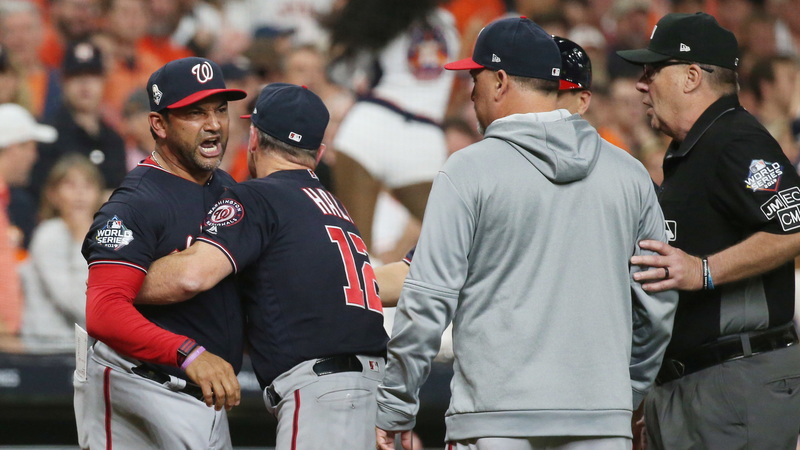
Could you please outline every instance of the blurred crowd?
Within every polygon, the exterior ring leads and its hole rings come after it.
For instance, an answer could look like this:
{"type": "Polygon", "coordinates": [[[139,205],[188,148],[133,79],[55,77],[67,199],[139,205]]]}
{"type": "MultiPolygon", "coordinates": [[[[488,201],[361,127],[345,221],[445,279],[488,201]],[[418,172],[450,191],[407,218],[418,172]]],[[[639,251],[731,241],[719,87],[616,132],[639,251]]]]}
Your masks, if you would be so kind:
{"type": "MultiPolygon", "coordinates": [[[[633,88],[642,70],[619,59],[615,50],[646,47],[655,22],[667,12],[708,12],[738,37],[741,54],[739,77],[741,103],[762,121],[796,166],[800,160],[800,0],[381,0],[379,9],[350,27],[362,27],[358,46],[348,39],[342,13],[353,0],[0,0],[0,109],[16,103],[0,112],[0,329],[2,350],[34,352],[68,351],[72,345],[72,324],[85,322],[85,282],[88,271],[79,249],[95,212],[128,172],[152,151],[146,83],[151,73],[170,60],[191,55],[206,57],[220,64],[228,87],[248,91],[248,100],[230,104],[230,135],[223,167],[239,181],[247,179],[246,147],[249,122],[237,118],[249,112],[262,85],[280,81],[306,86],[322,98],[332,114],[325,141],[329,149],[317,174],[332,191],[348,182],[348,173],[337,170],[336,133],[354,102],[371,94],[381,75],[378,54],[393,41],[386,36],[370,41],[371,31],[400,34],[391,25],[406,11],[436,8],[451,21],[460,41],[454,60],[469,55],[482,26],[503,15],[528,16],[551,34],[568,38],[585,48],[593,67],[592,104],[584,116],[607,140],[631,153],[646,166],[656,184],[662,182],[661,165],[668,142],[650,128],[640,94],[633,88]],[[31,117],[46,127],[26,122],[31,117]]],[[[387,192],[380,195],[372,226],[372,256],[382,262],[397,261],[416,243],[420,221],[387,192]]],[[[444,131],[448,154],[480,140],[470,96],[473,81],[464,72],[455,75],[440,125],[444,131]]],[[[422,46],[407,51],[408,64],[416,64],[441,71],[442,55],[422,46]]]]}

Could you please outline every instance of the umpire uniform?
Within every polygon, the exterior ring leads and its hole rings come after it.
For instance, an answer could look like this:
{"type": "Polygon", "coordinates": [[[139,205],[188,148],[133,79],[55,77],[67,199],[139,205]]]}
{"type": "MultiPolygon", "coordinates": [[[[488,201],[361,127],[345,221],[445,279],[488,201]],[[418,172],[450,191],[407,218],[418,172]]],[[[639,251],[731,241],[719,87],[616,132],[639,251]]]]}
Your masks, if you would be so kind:
{"type": "MultiPolygon", "coordinates": [[[[248,317],[247,334],[252,347],[251,358],[269,410],[278,418],[277,449],[370,449],[375,443],[376,388],[383,377],[385,349],[388,338],[383,327],[382,307],[366,247],[350,217],[340,202],[324,189],[311,169],[282,170],[230,187],[207,215],[199,241],[214,245],[227,257],[237,277],[248,317]]],[[[263,90],[250,117],[254,126],[271,137],[291,146],[306,149],[319,149],[329,115],[321,100],[307,89],[276,82],[263,90]]]]}
{"type": "MultiPolygon", "coordinates": [[[[644,410],[649,444],[656,449],[795,449],[800,423],[800,347],[792,320],[794,311],[794,266],[792,260],[773,270],[714,288],[712,273],[704,290],[680,292],[672,339],[657,379],[658,387],[646,397],[644,410]]],[[[800,232],[800,179],[773,136],[741,106],[735,94],[721,96],[700,115],[681,142],[672,141],[663,164],[665,178],[659,196],[671,245],[691,255],[713,255],[740,243],[755,233],[786,234],[800,232]]],[[[735,38],[708,15],[672,15],[664,17],[655,28],[649,49],[620,52],[623,57],[641,65],[650,51],[663,55],[662,59],[696,60],[734,71],[737,61],[735,38]]]]}
{"type": "MultiPolygon", "coordinates": [[[[725,423],[725,433],[704,444],[704,448],[733,449],[735,442],[747,442],[746,432],[758,437],[758,445],[746,448],[781,449],[794,448],[800,426],[800,349],[792,320],[794,312],[794,263],[789,262],[769,272],[711,290],[681,291],[672,340],[657,380],[660,385],[645,401],[645,420],[651,442],[656,442],[656,448],[691,448],[692,437],[673,429],[673,424],[700,428],[708,419],[725,423]]],[[[780,234],[800,232],[800,179],[778,144],[755,118],[740,106],[736,95],[723,97],[706,110],[680,145],[671,144],[664,162],[665,180],[659,196],[672,244],[690,254],[711,255],[732,246],[758,231],[780,234]]]]}

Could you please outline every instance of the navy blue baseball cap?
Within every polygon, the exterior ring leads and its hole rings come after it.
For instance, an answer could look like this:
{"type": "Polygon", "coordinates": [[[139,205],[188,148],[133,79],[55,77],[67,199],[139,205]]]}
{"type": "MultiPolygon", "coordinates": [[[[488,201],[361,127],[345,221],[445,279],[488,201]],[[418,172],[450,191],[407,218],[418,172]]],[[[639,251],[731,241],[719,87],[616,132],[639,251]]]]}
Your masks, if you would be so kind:
{"type": "Polygon", "coordinates": [[[304,149],[315,150],[319,148],[329,121],[330,115],[322,100],[315,94],[305,87],[286,83],[274,83],[263,88],[257,100],[252,114],[240,116],[244,119],[249,119],[258,129],[272,137],[292,146],[304,149]]]}
{"type": "Polygon", "coordinates": [[[104,75],[104,69],[103,60],[100,48],[90,42],[86,41],[84,42],[78,42],[71,45],[65,50],[62,66],[62,72],[65,77],[87,74],[92,75],[104,75]]]}
{"type": "Polygon", "coordinates": [[[173,109],[182,107],[199,101],[215,94],[224,93],[228,101],[245,99],[246,91],[226,88],[222,70],[215,62],[206,59],[197,57],[188,57],[169,62],[152,74],[148,80],[147,89],[151,111],[156,112],[166,109],[173,109]]]}
{"type": "Polygon", "coordinates": [[[576,43],[568,39],[557,36],[553,37],[561,52],[562,67],[560,77],[560,90],[576,90],[591,89],[592,71],[590,58],[584,49],[576,43]]]}
{"type": "Polygon", "coordinates": [[[525,17],[496,20],[487,26],[479,33],[472,57],[445,64],[447,70],[466,70],[486,68],[493,70],[503,70],[510,75],[531,78],[559,81],[562,64],[560,51],[553,38],[538,25],[525,17]]]}

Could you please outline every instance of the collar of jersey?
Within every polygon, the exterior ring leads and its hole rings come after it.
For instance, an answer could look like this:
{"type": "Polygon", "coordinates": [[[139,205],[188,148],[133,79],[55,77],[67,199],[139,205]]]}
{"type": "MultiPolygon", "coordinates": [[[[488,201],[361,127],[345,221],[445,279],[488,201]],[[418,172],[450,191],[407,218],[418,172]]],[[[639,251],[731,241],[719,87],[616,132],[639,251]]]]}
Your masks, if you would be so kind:
{"type": "Polygon", "coordinates": [[[739,101],[737,94],[730,94],[722,97],[716,101],[705,110],[698,119],[687,134],[685,139],[679,145],[674,141],[670,144],[666,158],[681,157],[686,155],[709,128],[715,122],[723,115],[729,112],[741,107],[739,101]]]}

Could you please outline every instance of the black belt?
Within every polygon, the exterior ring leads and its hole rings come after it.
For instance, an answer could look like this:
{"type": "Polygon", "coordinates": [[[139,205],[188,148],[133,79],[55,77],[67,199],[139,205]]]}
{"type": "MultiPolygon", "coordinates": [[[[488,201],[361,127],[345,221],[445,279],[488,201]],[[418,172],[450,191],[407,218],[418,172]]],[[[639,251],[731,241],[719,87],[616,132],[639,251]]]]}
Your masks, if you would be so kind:
{"type": "Polygon", "coordinates": [[[756,331],[723,337],[712,343],[703,345],[694,350],[674,358],[665,358],[655,382],[660,385],[724,362],[743,358],[792,346],[798,344],[798,337],[794,325],[791,323],[786,325],[762,331],[756,331]]]}
{"type": "Polygon", "coordinates": [[[313,370],[318,376],[322,376],[332,374],[344,372],[361,372],[363,367],[359,359],[354,355],[349,355],[345,356],[337,356],[318,359],[316,363],[313,366],[313,370]]]}
{"type": "MultiPolygon", "coordinates": [[[[156,382],[160,384],[166,384],[171,380],[170,375],[163,372],[153,370],[143,365],[142,366],[132,367],[132,372],[142,377],[156,382]]],[[[185,393],[203,402],[205,401],[204,395],[201,388],[197,385],[187,381],[185,387],[184,387],[176,391],[185,393]]]]}
{"type": "MultiPolygon", "coordinates": [[[[353,355],[348,355],[344,356],[337,356],[318,359],[311,369],[319,376],[323,376],[337,373],[350,372],[363,372],[363,366],[357,356],[353,355]]],[[[271,384],[267,389],[267,393],[273,405],[277,405],[281,400],[281,398],[274,389],[271,384]]]]}
{"type": "Polygon", "coordinates": [[[435,126],[441,129],[444,126],[430,118],[411,113],[401,108],[393,103],[376,97],[368,96],[359,96],[358,101],[376,104],[384,107],[400,115],[409,121],[414,121],[435,126]]]}

